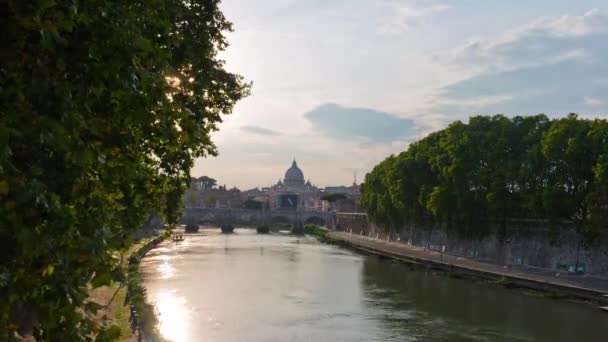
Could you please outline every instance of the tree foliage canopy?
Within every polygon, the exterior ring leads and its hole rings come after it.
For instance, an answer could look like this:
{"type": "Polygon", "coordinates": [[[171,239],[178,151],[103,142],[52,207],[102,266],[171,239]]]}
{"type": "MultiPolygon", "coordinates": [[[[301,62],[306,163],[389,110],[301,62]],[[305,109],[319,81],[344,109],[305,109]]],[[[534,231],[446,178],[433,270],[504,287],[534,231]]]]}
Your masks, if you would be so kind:
{"type": "Polygon", "coordinates": [[[112,338],[109,334],[99,333],[101,326],[90,319],[98,307],[86,302],[88,286],[97,287],[121,279],[116,252],[129,244],[129,231],[139,227],[151,212],[163,212],[167,223],[176,222],[194,158],[217,153],[209,135],[221,120],[221,115],[230,113],[236,101],[248,94],[249,87],[240,76],[226,71],[218,53],[228,46],[224,33],[232,28],[218,8],[218,0],[155,0],[107,1],[49,0],[31,1],[7,0],[0,3],[0,188],[0,331],[4,340],[17,325],[33,325],[33,331],[38,340],[69,341],[112,338]]]}
{"type": "Polygon", "coordinates": [[[470,235],[483,235],[488,228],[483,222],[500,221],[503,227],[506,220],[513,218],[529,218],[549,220],[572,220],[580,230],[593,240],[601,232],[608,233],[608,121],[579,119],[574,113],[562,119],[550,120],[544,115],[508,118],[502,115],[471,117],[468,124],[457,122],[410,145],[407,150],[395,156],[390,156],[375,167],[366,177],[362,189],[362,204],[372,220],[395,230],[407,223],[413,224],[432,221],[470,235]]]}
{"type": "Polygon", "coordinates": [[[201,188],[204,189],[211,189],[215,188],[217,184],[217,180],[213,178],[206,176],[202,176],[194,180],[195,183],[199,183],[201,188]]]}
{"type": "Polygon", "coordinates": [[[327,201],[332,203],[337,201],[339,200],[346,199],[347,197],[345,194],[341,193],[329,193],[331,194],[326,194],[322,196],[321,195],[321,200],[327,201]]]}

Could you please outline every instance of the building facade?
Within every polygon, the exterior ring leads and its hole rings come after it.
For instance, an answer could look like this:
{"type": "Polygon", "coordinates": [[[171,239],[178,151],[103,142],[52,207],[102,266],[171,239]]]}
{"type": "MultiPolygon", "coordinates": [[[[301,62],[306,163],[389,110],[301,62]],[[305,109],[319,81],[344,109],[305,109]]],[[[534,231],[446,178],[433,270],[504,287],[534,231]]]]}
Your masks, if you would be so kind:
{"type": "Polygon", "coordinates": [[[296,160],[294,159],[290,168],[285,173],[285,177],[267,190],[270,210],[282,209],[301,210],[322,210],[322,204],[320,199],[321,195],[321,190],[309,181],[305,181],[304,175],[302,171],[298,166],[296,160]]]}
{"type": "Polygon", "coordinates": [[[260,208],[264,210],[332,211],[356,212],[360,210],[360,189],[355,180],[351,186],[329,186],[325,188],[320,188],[305,180],[304,174],[294,158],[292,164],[286,171],[283,178],[278,180],[276,184],[269,187],[251,189],[242,192],[236,188],[228,189],[224,186],[214,187],[215,180],[205,177],[193,181],[190,188],[184,196],[185,207],[216,208],[260,208]],[[342,195],[340,199],[329,201],[323,199],[332,194],[342,195]]]}
{"type": "Polygon", "coordinates": [[[224,185],[217,188],[206,188],[198,186],[196,183],[193,183],[190,188],[185,194],[184,202],[186,207],[215,208],[241,208],[243,203],[240,190],[235,188],[227,189],[224,185]]]}

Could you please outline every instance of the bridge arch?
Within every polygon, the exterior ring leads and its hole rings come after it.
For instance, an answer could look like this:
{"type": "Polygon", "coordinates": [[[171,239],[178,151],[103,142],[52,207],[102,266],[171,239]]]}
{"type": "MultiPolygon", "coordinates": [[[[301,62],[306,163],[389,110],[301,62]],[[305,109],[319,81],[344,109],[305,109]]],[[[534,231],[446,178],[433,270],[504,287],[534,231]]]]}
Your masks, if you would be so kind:
{"type": "Polygon", "coordinates": [[[276,216],[274,216],[271,218],[271,222],[277,224],[290,224],[291,222],[290,218],[286,216],[280,215],[276,216]]]}
{"type": "Polygon", "coordinates": [[[198,224],[220,224],[223,222],[229,221],[234,224],[238,223],[245,224],[253,224],[257,225],[261,223],[282,224],[297,224],[312,223],[330,228],[334,228],[336,223],[336,213],[324,211],[306,211],[284,210],[273,210],[269,211],[244,209],[186,207],[181,220],[183,224],[194,222],[198,224]]]}

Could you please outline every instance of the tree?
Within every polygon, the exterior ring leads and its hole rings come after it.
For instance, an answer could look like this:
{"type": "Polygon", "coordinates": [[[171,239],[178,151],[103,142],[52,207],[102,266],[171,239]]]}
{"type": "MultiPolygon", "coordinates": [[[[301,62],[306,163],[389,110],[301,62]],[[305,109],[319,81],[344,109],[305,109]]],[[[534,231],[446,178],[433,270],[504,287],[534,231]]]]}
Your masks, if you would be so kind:
{"type": "Polygon", "coordinates": [[[180,215],[181,197],[187,185],[194,158],[217,153],[209,134],[216,130],[222,114],[229,114],[237,101],[248,94],[249,87],[240,76],[226,71],[218,53],[228,46],[224,33],[233,29],[219,9],[218,0],[92,1],[25,1],[10,0],[0,3],[0,43],[0,320],[0,340],[9,339],[15,329],[25,332],[31,329],[37,340],[70,341],[113,338],[116,331],[91,319],[99,306],[86,301],[89,286],[96,287],[123,280],[116,252],[130,244],[129,232],[141,226],[150,212],[162,212],[167,223],[175,223],[180,215]]]}
{"type": "Polygon", "coordinates": [[[568,117],[555,121],[542,137],[542,149],[549,165],[547,193],[544,203],[548,213],[553,217],[574,220],[580,232],[589,232],[589,218],[591,208],[598,209],[608,203],[597,202],[602,199],[601,190],[596,186],[603,183],[601,172],[597,173],[598,165],[602,165],[602,158],[601,154],[605,148],[606,137],[608,133],[608,126],[605,121],[592,122],[588,120],[579,120],[576,114],[570,114],[568,117]]]}
{"type": "Polygon", "coordinates": [[[333,193],[329,194],[326,194],[322,196],[321,195],[321,200],[327,201],[332,203],[338,201],[336,200],[346,199],[346,195],[342,193],[333,193]]]}
{"type": "Polygon", "coordinates": [[[591,125],[588,135],[593,153],[597,155],[597,162],[593,167],[594,181],[595,183],[593,188],[586,198],[589,208],[589,234],[591,238],[595,237],[603,233],[608,233],[608,121],[604,120],[594,120],[591,125]]]}
{"type": "Polygon", "coordinates": [[[398,206],[393,201],[394,198],[389,191],[390,186],[394,179],[395,172],[393,170],[396,160],[396,156],[392,155],[374,167],[373,171],[367,174],[361,189],[362,194],[361,201],[362,206],[367,209],[369,215],[372,220],[387,226],[392,230],[397,225],[403,221],[398,206]]]}
{"type": "Polygon", "coordinates": [[[218,182],[214,179],[210,177],[206,176],[202,176],[195,180],[200,183],[203,189],[212,189],[216,187],[217,183],[218,182]]]}
{"type": "Polygon", "coordinates": [[[488,222],[499,222],[498,238],[505,238],[508,218],[546,219],[551,221],[566,220],[574,222],[579,230],[592,241],[608,231],[608,120],[584,120],[573,114],[565,118],[550,121],[544,114],[534,116],[508,118],[502,115],[471,117],[468,123],[457,122],[410,145],[408,149],[396,156],[389,156],[366,175],[362,188],[361,204],[366,210],[371,220],[390,230],[398,229],[404,223],[431,227],[438,223],[446,230],[477,237],[490,232],[488,222]]]}

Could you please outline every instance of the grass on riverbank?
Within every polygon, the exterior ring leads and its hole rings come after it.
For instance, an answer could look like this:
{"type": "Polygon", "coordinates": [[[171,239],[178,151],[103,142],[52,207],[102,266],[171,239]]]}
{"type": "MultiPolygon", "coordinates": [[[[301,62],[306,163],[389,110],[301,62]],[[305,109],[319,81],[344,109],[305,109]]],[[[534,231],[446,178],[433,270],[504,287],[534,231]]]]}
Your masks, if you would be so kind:
{"type": "Polygon", "coordinates": [[[314,224],[307,224],[305,225],[304,226],[304,233],[307,234],[316,236],[320,238],[326,238],[328,233],[327,230],[325,230],[314,224]]]}
{"type": "Polygon", "coordinates": [[[115,282],[108,286],[104,286],[91,290],[89,296],[90,300],[104,307],[99,311],[97,316],[100,321],[109,326],[116,325],[120,330],[120,341],[137,341],[137,333],[131,334],[130,311],[130,305],[134,305],[135,309],[138,313],[139,320],[144,324],[145,335],[148,337],[147,341],[161,341],[160,335],[158,334],[156,316],[154,309],[151,305],[147,304],[145,290],[142,283],[139,271],[139,262],[145,253],[166,237],[163,235],[145,238],[137,242],[125,251],[121,252],[122,258],[125,262],[123,267],[126,274],[126,280],[122,283],[115,282]],[[127,293],[129,293],[129,299],[127,302],[127,293]]]}
{"type": "Polygon", "coordinates": [[[128,312],[127,307],[123,305],[126,294],[126,287],[118,283],[113,283],[108,286],[104,286],[91,290],[89,294],[89,300],[100,305],[102,308],[98,311],[96,316],[99,323],[109,327],[115,325],[120,329],[120,340],[128,340],[131,336],[128,321],[128,312]]]}
{"type": "Polygon", "coordinates": [[[170,233],[166,232],[164,235],[158,236],[145,242],[132,252],[128,259],[127,278],[127,301],[133,308],[136,313],[136,317],[139,327],[139,334],[143,335],[143,340],[152,342],[159,341],[163,341],[158,330],[158,318],[154,306],[148,303],[146,290],[143,284],[142,277],[139,268],[139,264],[144,255],[159,243],[163,241],[170,233]]]}

